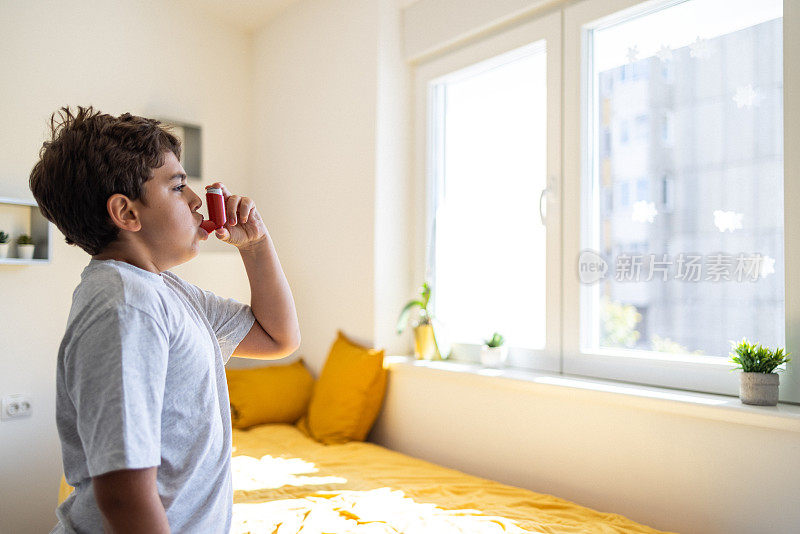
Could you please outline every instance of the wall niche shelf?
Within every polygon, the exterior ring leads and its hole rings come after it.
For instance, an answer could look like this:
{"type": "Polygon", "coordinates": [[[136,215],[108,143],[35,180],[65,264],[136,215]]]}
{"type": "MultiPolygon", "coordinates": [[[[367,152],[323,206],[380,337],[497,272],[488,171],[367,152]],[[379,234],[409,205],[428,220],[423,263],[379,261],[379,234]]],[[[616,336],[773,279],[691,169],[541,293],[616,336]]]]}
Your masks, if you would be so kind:
{"type": "Polygon", "coordinates": [[[202,180],[202,129],[200,125],[178,120],[174,120],[163,116],[155,117],[166,126],[170,127],[171,133],[180,139],[181,143],[181,156],[179,160],[187,174],[187,180],[193,180],[198,181],[202,180]]]}
{"type": "Polygon", "coordinates": [[[41,213],[36,202],[31,200],[20,199],[4,197],[0,197],[0,229],[9,235],[9,249],[7,258],[0,258],[0,265],[32,265],[49,263],[52,256],[52,225],[41,213]],[[22,234],[27,234],[31,236],[35,245],[33,259],[24,259],[19,257],[16,241],[17,237],[22,234]]]}

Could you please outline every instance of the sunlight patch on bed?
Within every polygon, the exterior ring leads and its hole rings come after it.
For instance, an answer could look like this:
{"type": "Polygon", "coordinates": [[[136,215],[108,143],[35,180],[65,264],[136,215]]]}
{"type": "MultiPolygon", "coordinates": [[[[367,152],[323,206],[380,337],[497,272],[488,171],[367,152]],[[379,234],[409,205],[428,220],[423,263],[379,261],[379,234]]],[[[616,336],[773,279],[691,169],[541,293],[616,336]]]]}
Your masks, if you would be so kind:
{"type": "Polygon", "coordinates": [[[300,532],[307,533],[341,533],[376,534],[401,532],[407,534],[492,534],[529,532],[522,529],[512,520],[497,516],[483,515],[478,509],[446,510],[430,503],[417,503],[401,491],[388,488],[380,488],[366,491],[321,491],[299,499],[287,499],[258,503],[235,503],[233,509],[233,524],[232,533],[260,533],[293,534],[300,532]]]}
{"type": "Polygon", "coordinates": [[[266,455],[258,459],[244,455],[233,457],[231,461],[233,484],[234,489],[247,491],[251,490],[279,488],[285,486],[302,486],[336,484],[343,484],[347,482],[346,478],[334,476],[307,476],[320,471],[315,464],[298,458],[283,458],[266,455]]]}

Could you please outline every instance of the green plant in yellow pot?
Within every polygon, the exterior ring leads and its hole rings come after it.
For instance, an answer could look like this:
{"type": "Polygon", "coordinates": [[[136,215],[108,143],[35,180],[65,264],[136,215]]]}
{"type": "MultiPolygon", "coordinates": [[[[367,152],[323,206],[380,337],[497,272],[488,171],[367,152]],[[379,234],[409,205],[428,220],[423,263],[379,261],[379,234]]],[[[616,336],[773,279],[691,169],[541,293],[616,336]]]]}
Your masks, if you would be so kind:
{"type": "Polygon", "coordinates": [[[430,285],[426,281],[420,289],[420,298],[410,301],[405,305],[400,314],[397,325],[397,335],[402,334],[409,321],[410,314],[415,308],[419,308],[418,319],[414,322],[415,356],[418,359],[433,360],[441,360],[442,358],[438,348],[432,322],[433,316],[428,309],[428,305],[431,293],[430,285]]]}

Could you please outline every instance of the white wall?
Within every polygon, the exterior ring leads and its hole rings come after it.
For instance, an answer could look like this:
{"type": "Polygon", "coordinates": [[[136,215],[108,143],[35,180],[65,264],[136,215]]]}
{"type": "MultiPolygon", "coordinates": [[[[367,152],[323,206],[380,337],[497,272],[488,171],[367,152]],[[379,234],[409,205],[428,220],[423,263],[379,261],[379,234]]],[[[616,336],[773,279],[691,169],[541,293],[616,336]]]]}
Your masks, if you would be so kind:
{"type": "Polygon", "coordinates": [[[405,302],[416,296],[416,288],[422,284],[423,280],[413,280],[413,266],[409,260],[413,254],[413,213],[412,204],[415,193],[409,175],[411,164],[410,142],[412,117],[409,68],[403,58],[401,33],[402,25],[401,13],[394,0],[379,0],[379,21],[376,136],[375,207],[374,219],[375,233],[374,332],[373,345],[386,348],[389,353],[407,353],[411,350],[409,335],[397,336],[395,329],[400,309],[405,302]]]}
{"type": "MultiPolygon", "coordinates": [[[[388,200],[396,189],[390,182],[376,180],[376,168],[396,178],[398,165],[392,143],[395,133],[384,126],[399,120],[387,102],[387,92],[380,92],[380,111],[387,120],[379,133],[377,124],[379,109],[379,60],[384,64],[391,59],[379,59],[379,3],[371,0],[306,0],[291,6],[254,35],[255,101],[255,121],[254,184],[273,223],[271,231],[279,237],[276,243],[284,269],[293,273],[292,283],[302,334],[302,345],[298,351],[318,373],[339,328],[356,340],[371,345],[376,337],[376,286],[397,269],[401,277],[406,266],[399,260],[393,266],[376,259],[376,232],[401,233],[404,225],[376,227],[376,211],[398,214],[401,223],[403,212],[388,200]]],[[[402,250],[393,249],[394,256],[407,257],[402,250]]],[[[388,319],[380,319],[380,324],[387,325],[388,319]]],[[[396,282],[390,288],[403,288],[396,282]]]]}
{"type": "MultiPolygon", "coordinates": [[[[235,191],[250,191],[252,162],[251,123],[251,47],[246,35],[220,26],[170,2],[136,2],[85,1],[78,3],[36,1],[0,3],[0,115],[4,126],[0,130],[0,196],[32,198],[27,181],[45,134],[49,115],[63,105],[92,105],[114,116],[127,111],[147,116],[161,115],[202,124],[206,184],[219,179],[235,191]]],[[[0,422],[0,533],[47,533],[56,520],[54,513],[61,470],[60,449],[55,424],[55,361],[71,303],[71,295],[90,256],[78,248],[65,245],[62,233],[53,227],[53,258],[49,265],[23,266],[0,265],[0,318],[0,394],[27,393],[33,401],[32,418],[0,422]]],[[[174,272],[217,293],[249,302],[249,287],[237,252],[202,254],[174,272]],[[204,274],[212,269],[225,273],[223,278],[204,274]]],[[[269,226],[270,213],[263,214],[269,226]]]]}
{"type": "Polygon", "coordinates": [[[412,61],[424,60],[429,56],[460,45],[467,40],[488,32],[544,9],[561,4],[566,4],[569,0],[494,0],[490,2],[475,0],[419,0],[405,6],[402,13],[403,47],[405,57],[412,61]]]}

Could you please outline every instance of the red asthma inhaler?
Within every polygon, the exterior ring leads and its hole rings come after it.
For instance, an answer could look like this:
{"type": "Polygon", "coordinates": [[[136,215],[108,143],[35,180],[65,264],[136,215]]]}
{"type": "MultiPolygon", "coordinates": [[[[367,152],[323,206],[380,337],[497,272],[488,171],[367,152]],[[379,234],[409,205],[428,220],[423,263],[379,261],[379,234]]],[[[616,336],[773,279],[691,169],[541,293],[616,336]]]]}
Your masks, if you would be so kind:
{"type": "Polygon", "coordinates": [[[209,234],[215,230],[223,227],[226,222],[226,217],[224,199],[221,189],[208,186],[206,188],[206,196],[209,215],[209,219],[202,222],[201,227],[209,234]]]}

